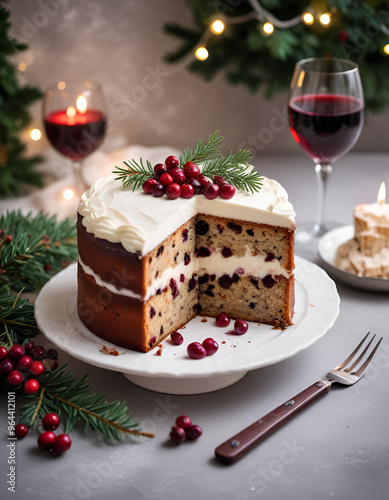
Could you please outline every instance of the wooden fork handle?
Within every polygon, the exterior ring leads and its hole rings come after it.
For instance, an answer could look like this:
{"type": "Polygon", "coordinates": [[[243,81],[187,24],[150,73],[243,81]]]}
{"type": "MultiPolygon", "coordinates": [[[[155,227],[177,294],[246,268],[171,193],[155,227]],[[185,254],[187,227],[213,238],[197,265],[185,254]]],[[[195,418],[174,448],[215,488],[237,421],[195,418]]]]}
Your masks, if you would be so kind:
{"type": "Polygon", "coordinates": [[[327,394],[332,384],[328,380],[324,380],[315,383],[294,397],[278,407],[263,417],[235,435],[220,445],[215,450],[215,456],[221,463],[230,464],[236,462],[256,445],[262,441],[274,431],[280,427],[303,408],[320,396],[327,394]]]}

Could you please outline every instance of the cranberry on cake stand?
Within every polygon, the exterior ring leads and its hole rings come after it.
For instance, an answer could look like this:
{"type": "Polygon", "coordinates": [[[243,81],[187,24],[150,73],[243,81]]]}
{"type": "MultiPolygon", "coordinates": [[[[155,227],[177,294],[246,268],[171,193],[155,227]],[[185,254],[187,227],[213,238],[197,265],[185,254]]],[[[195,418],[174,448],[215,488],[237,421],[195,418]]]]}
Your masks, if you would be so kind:
{"type": "Polygon", "coordinates": [[[279,362],[295,355],[324,336],[334,323],[339,313],[339,298],[333,281],[315,264],[298,257],[296,261],[296,297],[294,323],[285,330],[276,330],[269,325],[250,323],[247,333],[238,336],[229,334],[232,325],[224,328],[215,325],[215,319],[198,317],[190,321],[180,332],[185,340],[181,345],[176,345],[168,338],[162,344],[161,355],[157,355],[158,347],[146,353],[131,351],[105,342],[90,332],[81,322],[77,314],[76,301],[77,285],[76,281],[77,265],[73,264],[52,278],[42,289],[35,303],[36,320],[40,329],[48,339],[58,347],[78,359],[90,364],[114,371],[122,372],[129,381],[144,388],[163,393],[188,395],[206,393],[227,387],[237,382],[249,371],[279,362]],[[211,336],[219,345],[217,352],[202,359],[193,359],[187,355],[187,345],[195,341],[202,342],[211,336]],[[102,345],[113,348],[117,355],[106,354],[111,350],[102,349],[102,345]]]}

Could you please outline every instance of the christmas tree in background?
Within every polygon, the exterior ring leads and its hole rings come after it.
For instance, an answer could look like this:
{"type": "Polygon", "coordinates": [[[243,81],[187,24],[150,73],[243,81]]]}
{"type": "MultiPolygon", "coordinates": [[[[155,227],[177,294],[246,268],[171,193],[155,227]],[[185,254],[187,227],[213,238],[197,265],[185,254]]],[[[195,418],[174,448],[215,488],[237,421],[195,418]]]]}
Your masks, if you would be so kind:
{"type": "Polygon", "coordinates": [[[33,86],[20,84],[17,79],[15,66],[9,60],[10,56],[26,49],[26,45],[21,43],[9,36],[10,25],[9,20],[10,14],[4,6],[5,0],[0,0],[0,197],[20,194],[23,185],[29,185],[42,186],[43,182],[42,174],[34,171],[34,166],[43,159],[38,156],[28,158],[24,157],[25,146],[18,137],[21,130],[29,123],[30,119],[28,108],[35,100],[41,97],[41,92],[33,86]]]}
{"type": "Polygon", "coordinates": [[[231,85],[244,84],[254,93],[264,87],[266,97],[270,99],[276,92],[288,89],[295,64],[298,60],[311,57],[331,56],[354,60],[359,66],[364,92],[366,109],[375,112],[384,111],[389,105],[389,13],[387,0],[373,0],[357,1],[351,0],[297,0],[293,2],[278,0],[188,0],[195,24],[190,29],[174,23],[165,24],[165,32],[177,38],[182,42],[180,47],[164,58],[172,64],[185,58],[189,59],[188,69],[209,81],[219,72],[223,72],[231,85]]]}

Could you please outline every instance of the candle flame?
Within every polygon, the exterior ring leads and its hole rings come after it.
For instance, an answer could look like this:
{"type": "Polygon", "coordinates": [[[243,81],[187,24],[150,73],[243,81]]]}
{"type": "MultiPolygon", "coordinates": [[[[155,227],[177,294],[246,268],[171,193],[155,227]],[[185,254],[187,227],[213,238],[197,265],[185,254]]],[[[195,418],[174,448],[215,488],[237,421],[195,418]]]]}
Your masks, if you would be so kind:
{"type": "Polygon", "coordinates": [[[84,95],[79,95],[76,102],[76,106],[78,111],[83,114],[86,112],[87,108],[87,101],[84,95]]]}
{"type": "Polygon", "coordinates": [[[66,111],[66,113],[67,117],[72,118],[74,118],[76,115],[76,110],[73,106],[69,106],[66,111]]]}
{"type": "Polygon", "coordinates": [[[382,182],[379,190],[377,198],[377,202],[381,205],[382,205],[385,203],[386,197],[386,191],[385,182],[382,182]]]}

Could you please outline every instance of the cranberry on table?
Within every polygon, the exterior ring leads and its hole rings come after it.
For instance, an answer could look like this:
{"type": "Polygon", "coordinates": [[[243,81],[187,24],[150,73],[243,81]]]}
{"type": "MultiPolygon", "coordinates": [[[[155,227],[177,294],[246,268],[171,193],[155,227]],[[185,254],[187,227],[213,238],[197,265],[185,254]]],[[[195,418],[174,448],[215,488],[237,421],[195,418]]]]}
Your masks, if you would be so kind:
{"type": "Polygon", "coordinates": [[[22,439],[26,436],[28,432],[28,427],[25,425],[20,423],[16,425],[14,429],[15,433],[15,435],[18,439],[22,439]]]}
{"type": "Polygon", "coordinates": [[[182,169],[178,167],[175,167],[169,171],[169,174],[173,177],[173,181],[176,183],[181,184],[185,183],[187,179],[182,169]]]}
{"type": "Polygon", "coordinates": [[[0,347],[0,359],[4,359],[8,357],[8,351],[5,347],[1,346],[0,347]]]}
{"type": "Polygon", "coordinates": [[[51,451],[53,456],[59,455],[63,453],[68,450],[71,446],[71,438],[66,434],[61,434],[56,437],[56,438],[51,451]]]}
{"type": "Polygon", "coordinates": [[[177,427],[179,427],[185,429],[186,429],[192,425],[192,421],[191,420],[188,416],[184,415],[180,415],[182,416],[177,417],[176,422],[177,427]]]}
{"type": "Polygon", "coordinates": [[[222,312],[215,318],[216,325],[222,327],[227,327],[230,323],[230,319],[228,315],[226,313],[222,312]]]}
{"type": "Polygon", "coordinates": [[[159,179],[162,174],[167,172],[168,171],[167,167],[163,164],[161,163],[159,163],[155,165],[153,169],[154,171],[155,176],[159,179]]]}
{"type": "Polygon", "coordinates": [[[31,365],[33,361],[31,357],[32,356],[26,355],[24,356],[23,356],[17,360],[17,368],[21,370],[28,370],[29,366],[31,365]]]}
{"type": "Polygon", "coordinates": [[[176,345],[180,345],[183,343],[184,339],[182,335],[177,331],[173,331],[171,335],[171,341],[176,345]]]}
{"type": "Polygon", "coordinates": [[[209,183],[204,186],[203,187],[203,193],[206,198],[212,200],[217,198],[219,194],[220,190],[220,189],[219,185],[209,183]]]}
{"type": "Polygon", "coordinates": [[[177,442],[181,442],[185,440],[186,438],[186,434],[185,430],[181,427],[173,426],[171,431],[169,435],[171,440],[177,442]]]}
{"type": "Polygon", "coordinates": [[[202,343],[202,345],[206,351],[206,355],[208,356],[212,355],[216,353],[219,347],[218,343],[212,338],[206,338],[202,343]]]}
{"type": "Polygon", "coordinates": [[[192,358],[195,359],[201,359],[205,357],[206,355],[206,351],[204,347],[198,342],[192,342],[192,343],[188,345],[187,350],[188,355],[192,358]]]}
{"type": "Polygon", "coordinates": [[[23,388],[25,393],[28,394],[32,394],[36,393],[39,389],[40,386],[38,381],[35,379],[28,379],[25,383],[23,388]]]}
{"type": "Polygon", "coordinates": [[[10,385],[13,386],[17,386],[23,382],[23,377],[22,373],[18,370],[12,370],[12,371],[8,373],[7,379],[10,385]]]}
{"type": "Polygon", "coordinates": [[[57,350],[52,348],[52,349],[47,350],[46,356],[50,359],[57,359],[58,357],[58,352],[57,350]]]}
{"type": "Polygon", "coordinates": [[[5,374],[9,374],[15,368],[15,364],[12,359],[6,358],[0,364],[0,373],[5,374]]]}
{"type": "Polygon", "coordinates": [[[34,346],[35,348],[35,343],[31,340],[26,343],[25,348],[27,352],[31,350],[34,346]]]}
{"type": "Polygon", "coordinates": [[[165,192],[165,187],[160,183],[158,182],[152,186],[150,190],[151,194],[155,197],[161,197],[163,196],[165,192]]]}
{"type": "Polygon", "coordinates": [[[41,361],[36,360],[34,361],[33,361],[29,368],[30,373],[35,376],[38,376],[44,373],[45,369],[45,367],[41,361]]]}
{"type": "Polygon", "coordinates": [[[18,359],[25,355],[26,353],[25,348],[19,344],[14,344],[10,349],[8,353],[9,358],[14,359],[18,359]]]}
{"type": "Polygon", "coordinates": [[[180,166],[179,165],[179,159],[175,156],[171,155],[166,158],[165,163],[166,167],[169,169],[180,166]]]}
{"type": "Polygon", "coordinates": [[[181,197],[187,199],[189,199],[193,197],[194,195],[194,187],[187,183],[185,183],[181,185],[181,197]]]}
{"type": "Polygon", "coordinates": [[[42,361],[46,356],[46,351],[44,347],[42,346],[33,346],[29,351],[29,353],[33,359],[33,360],[37,360],[42,361]]]}
{"type": "Polygon", "coordinates": [[[236,190],[234,186],[226,183],[220,186],[220,196],[226,199],[231,199],[235,194],[236,190]]]}
{"type": "Polygon", "coordinates": [[[151,194],[151,187],[157,183],[158,182],[157,179],[151,178],[145,181],[142,186],[143,191],[147,194],[151,194]]]}
{"type": "Polygon", "coordinates": [[[189,161],[184,164],[184,174],[186,175],[187,179],[193,178],[197,178],[198,177],[200,173],[200,169],[199,168],[194,162],[190,161],[189,161]]]}
{"type": "Polygon", "coordinates": [[[57,429],[60,423],[60,419],[58,415],[54,413],[48,413],[43,417],[42,422],[43,426],[45,430],[52,431],[57,429]]]}
{"type": "Polygon", "coordinates": [[[48,450],[52,448],[57,438],[57,437],[54,432],[50,431],[44,431],[38,438],[37,442],[40,449],[44,451],[48,450]]]}
{"type": "Polygon", "coordinates": [[[202,434],[202,428],[198,425],[192,424],[192,425],[188,427],[185,431],[186,433],[186,437],[190,440],[195,440],[199,438],[202,434]]]}
{"type": "Polygon", "coordinates": [[[237,319],[234,324],[234,330],[237,335],[242,335],[246,333],[248,329],[248,325],[247,322],[242,319],[237,319]]]}

